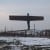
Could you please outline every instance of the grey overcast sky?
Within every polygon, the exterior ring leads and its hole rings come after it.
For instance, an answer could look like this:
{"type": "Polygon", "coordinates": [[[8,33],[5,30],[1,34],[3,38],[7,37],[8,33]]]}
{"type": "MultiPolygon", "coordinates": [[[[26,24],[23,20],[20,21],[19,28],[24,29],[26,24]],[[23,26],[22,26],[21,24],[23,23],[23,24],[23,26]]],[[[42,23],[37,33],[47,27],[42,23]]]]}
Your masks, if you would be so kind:
{"type": "Polygon", "coordinates": [[[36,15],[40,16],[44,16],[44,20],[42,21],[31,21],[30,26],[31,24],[31,29],[35,28],[34,27],[34,23],[36,25],[36,29],[40,30],[41,29],[50,29],[50,0],[0,0],[0,31],[4,30],[6,25],[6,29],[9,30],[16,30],[27,29],[27,23],[22,21],[10,21],[9,19],[9,15],[27,15],[27,13],[28,11],[30,15],[31,15],[38,16],[36,15]]]}

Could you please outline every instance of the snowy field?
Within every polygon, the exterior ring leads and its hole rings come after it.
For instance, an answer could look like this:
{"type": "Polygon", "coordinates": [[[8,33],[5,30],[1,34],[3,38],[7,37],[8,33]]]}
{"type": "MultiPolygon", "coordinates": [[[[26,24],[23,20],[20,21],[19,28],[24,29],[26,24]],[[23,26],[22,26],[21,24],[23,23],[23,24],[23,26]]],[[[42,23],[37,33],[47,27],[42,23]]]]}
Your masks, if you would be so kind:
{"type": "Polygon", "coordinates": [[[46,38],[42,38],[34,37],[0,37],[0,40],[7,40],[5,41],[10,42],[14,40],[14,39],[19,40],[20,40],[21,43],[25,45],[31,45],[29,46],[36,45],[50,45],[50,39],[46,38]]]}

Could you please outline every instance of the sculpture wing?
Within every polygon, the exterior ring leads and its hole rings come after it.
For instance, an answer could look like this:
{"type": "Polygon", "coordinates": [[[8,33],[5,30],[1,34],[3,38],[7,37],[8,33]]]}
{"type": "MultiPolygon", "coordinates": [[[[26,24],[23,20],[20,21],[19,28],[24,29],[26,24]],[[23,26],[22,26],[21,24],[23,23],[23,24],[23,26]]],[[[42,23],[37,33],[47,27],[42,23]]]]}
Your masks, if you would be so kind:
{"type": "Polygon", "coordinates": [[[22,20],[26,21],[27,20],[27,16],[9,16],[9,19],[12,20],[22,20]]]}
{"type": "Polygon", "coordinates": [[[42,16],[30,16],[30,20],[32,21],[39,20],[43,20],[45,18],[42,16]]]}

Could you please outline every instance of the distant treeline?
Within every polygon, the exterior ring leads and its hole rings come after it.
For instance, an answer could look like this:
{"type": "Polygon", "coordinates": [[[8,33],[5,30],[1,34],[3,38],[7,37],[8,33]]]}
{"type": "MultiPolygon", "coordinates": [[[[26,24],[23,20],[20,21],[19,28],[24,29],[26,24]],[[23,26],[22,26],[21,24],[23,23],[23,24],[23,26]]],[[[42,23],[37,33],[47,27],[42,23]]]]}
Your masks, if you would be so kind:
{"type": "Polygon", "coordinates": [[[0,36],[13,36],[24,37],[50,37],[50,30],[44,30],[39,32],[27,34],[26,32],[19,32],[21,33],[15,32],[10,32],[12,31],[8,32],[0,32],[0,36]]]}
{"type": "Polygon", "coordinates": [[[0,36],[16,36],[16,34],[12,33],[4,32],[0,32],[0,36]]]}
{"type": "Polygon", "coordinates": [[[33,37],[35,35],[29,34],[28,35],[24,33],[19,33],[21,34],[17,33],[12,33],[4,32],[0,32],[0,36],[14,36],[25,37],[33,37]]]}

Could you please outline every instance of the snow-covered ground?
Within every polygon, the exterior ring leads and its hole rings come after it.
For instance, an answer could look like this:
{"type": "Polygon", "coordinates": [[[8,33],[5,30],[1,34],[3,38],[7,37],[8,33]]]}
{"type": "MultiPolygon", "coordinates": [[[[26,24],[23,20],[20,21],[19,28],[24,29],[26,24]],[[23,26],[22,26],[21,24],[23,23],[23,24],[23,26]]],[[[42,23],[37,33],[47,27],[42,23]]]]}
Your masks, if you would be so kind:
{"type": "Polygon", "coordinates": [[[34,45],[50,45],[50,39],[49,38],[45,38],[33,37],[0,37],[0,41],[1,40],[13,41],[14,39],[19,40],[20,40],[20,41],[22,44],[31,46],[34,45]]]}
{"type": "Polygon", "coordinates": [[[27,38],[17,38],[20,39],[20,40],[22,44],[31,46],[36,45],[50,45],[50,39],[46,38],[39,38],[37,37],[33,38],[35,37],[32,38],[28,37],[30,38],[25,37],[27,38]]]}

